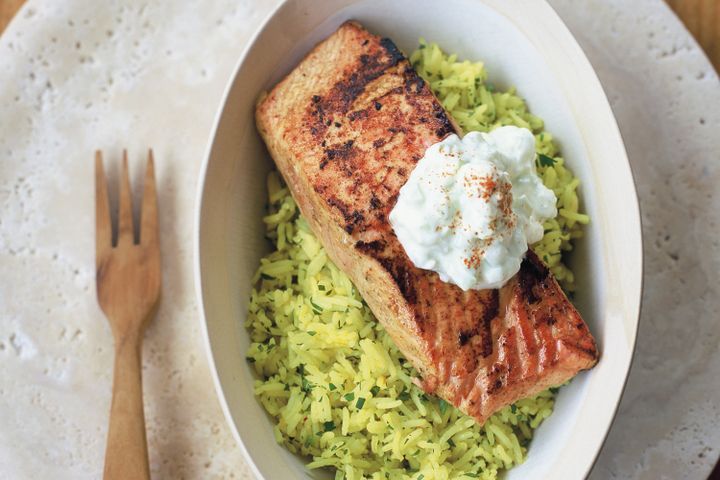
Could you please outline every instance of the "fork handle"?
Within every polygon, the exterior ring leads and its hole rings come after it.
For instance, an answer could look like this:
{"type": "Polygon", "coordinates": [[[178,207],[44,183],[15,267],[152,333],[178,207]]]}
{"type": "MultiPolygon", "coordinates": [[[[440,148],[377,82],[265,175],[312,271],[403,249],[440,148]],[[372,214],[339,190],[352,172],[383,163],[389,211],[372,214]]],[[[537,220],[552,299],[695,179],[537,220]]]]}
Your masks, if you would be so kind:
{"type": "Polygon", "coordinates": [[[150,478],[142,393],[141,354],[141,336],[133,335],[121,336],[116,341],[112,400],[104,469],[104,480],[115,480],[126,479],[149,480],[150,478]]]}

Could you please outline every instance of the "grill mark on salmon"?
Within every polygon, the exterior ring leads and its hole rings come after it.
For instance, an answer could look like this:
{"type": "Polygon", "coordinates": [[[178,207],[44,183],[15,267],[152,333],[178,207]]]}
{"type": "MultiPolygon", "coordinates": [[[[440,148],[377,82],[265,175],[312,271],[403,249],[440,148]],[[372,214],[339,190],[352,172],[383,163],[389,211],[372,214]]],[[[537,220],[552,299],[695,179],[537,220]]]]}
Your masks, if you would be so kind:
{"type": "Polygon", "coordinates": [[[562,383],[597,362],[597,349],[588,329],[545,265],[529,250],[518,274],[499,290],[467,291],[441,281],[436,273],[413,266],[387,220],[400,189],[428,146],[459,130],[423,81],[391,40],[372,35],[356,23],[349,21],[307,55],[300,65],[258,102],[256,114],[258,129],[301,210],[332,260],[350,277],[373,312],[422,378],[415,381],[427,392],[437,394],[482,423],[493,413],[509,403],[562,383]]]}

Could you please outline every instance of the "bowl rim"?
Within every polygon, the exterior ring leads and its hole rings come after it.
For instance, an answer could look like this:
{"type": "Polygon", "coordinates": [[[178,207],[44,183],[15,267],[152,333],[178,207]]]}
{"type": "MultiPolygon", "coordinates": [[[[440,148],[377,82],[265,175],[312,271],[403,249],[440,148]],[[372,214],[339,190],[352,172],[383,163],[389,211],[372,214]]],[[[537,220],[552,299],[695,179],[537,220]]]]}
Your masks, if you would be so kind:
{"type": "Polygon", "coordinates": [[[243,439],[235,425],[219,376],[212,348],[205,309],[202,283],[201,248],[201,229],[204,193],[211,156],[218,130],[228,98],[240,69],[257,40],[269,23],[282,8],[287,4],[289,0],[281,0],[275,7],[268,12],[247,40],[237,60],[227,81],[218,107],[212,123],[212,127],[207,140],[197,182],[193,226],[193,272],[196,297],[204,347],[216,397],[220,405],[226,423],[230,428],[232,435],[240,448],[248,466],[256,478],[265,479],[265,475],[261,472],[251,456],[243,439]]]}
{"type": "MultiPolygon", "coordinates": [[[[203,200],[211,157],[220,123],[222,119],[227,101],[240,69],[259,38],[275,16],[293,0],[282,0],[267,13],[248,38],[228,78],[207,139],[197,183],[193,224],[193,276],[203,341],[216,396],[231,432],[242,452],[248,466],[256,478],[265,479],[265,475],[259,470],[235,424],[218,372],[213,352],[205,307],[202,276],[201,245],[201,236],[203,200]]],[[[643,245],[643,225],[640,201],[637,190],[637,178],[630,163],[622,134],[601,82],[587,56],[566,24],[547,0],[540,0],[535,8],[544,8],[555,23],[555,34],[562,35],[569,46],[577,50],[579,54],[575,59],[581,63],[575,67],[581,69],[586,77],[594,83],[609,114],[607,119],[620,140],[621,157],[620,161],[626,165],[630,176],[633,202],[629,205],[638,220],[637,227],[637,241],[640,255],[637,259],[639,275],[638,295],[636,299],[632,299],[632,324],[627,333],[631,336],[629,344],[629,359],[622,373],[624,378],[601,440],[582,477],[587,478],[595,466],[606,442],[627,387],[632,366],[635,361],[639,327],[641,319],[645,281],[644,269],[645,263],[645,251],[643,245]]],[[[363,0],[350,0],[350,4],[358,3],[363,0]]],[[[496,3],[490,0],[486,4],[496,3]]]]}
{"type": "Polygon", "coordinates": [[[631,332],[632,337],[629,361],[623,373],[624,377],[621,389],[612,410],[612,415],[607,425],[601,442],[586,470],[583,477],[587,479],[595,466],[604,447],[613,425],[617,418],[617,414],[628,385],[631,369],[636,357],[637,351],[638,334],[642,311],[645,282],[644,270],[645,266],[645,251],[644,247],[642,211],[637,186],[637,178],[628,157],[624,139],[616,118],[599,77],[591,62],[575,37],[557,12],[547,0],[540,0],[562,27],[560,32],[573,47],[578,49],[581,54],[578,58],[582,63],[582,67],[595,83],[601,94],[603,102],[610,112],[609,119],[613,129],[620,139],[622,155],[622,160],[627,167],[630,174],[631,186],[633,197],[632,207],[636,210],[638,233],[637,240],[640,246],[640,255],[638,259],[638,268],[640,275],[638,289],[638,297],[636,301],[636,312],[633,316],[634,321],[631,332]]]}

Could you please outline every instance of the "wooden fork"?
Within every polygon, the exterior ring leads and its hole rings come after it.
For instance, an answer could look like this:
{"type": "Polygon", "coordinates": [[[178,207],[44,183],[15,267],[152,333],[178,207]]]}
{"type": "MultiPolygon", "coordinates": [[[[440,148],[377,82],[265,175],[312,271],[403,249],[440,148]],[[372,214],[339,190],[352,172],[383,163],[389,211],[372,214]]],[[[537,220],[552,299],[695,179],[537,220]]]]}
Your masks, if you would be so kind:
{"type": "Polygon", "coordinates": [[[143,331],[155,313],[160,294],[161,280],[157,201],[155,184],[153,154],[149,151],[142,202],[139,241],[135,241],[127,156],[127,151],[123,154],[117,234],[114,244],[107,188],[101,152],[97,151],[95,159],[96,227],[96,283],[98,303],[109,320],[115,343],[115,356],[112,400],[105,458],[104,480],[133,479],[142,480],[150,478],[142,396],[141,351],[143,331]]]}

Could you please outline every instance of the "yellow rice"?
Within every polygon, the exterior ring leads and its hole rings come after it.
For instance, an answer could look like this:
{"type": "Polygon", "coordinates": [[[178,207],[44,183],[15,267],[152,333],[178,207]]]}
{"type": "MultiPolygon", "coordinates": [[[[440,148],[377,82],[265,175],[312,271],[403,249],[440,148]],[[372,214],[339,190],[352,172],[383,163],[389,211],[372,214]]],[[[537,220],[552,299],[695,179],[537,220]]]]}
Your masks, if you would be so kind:
{"type": "MultiPolygon", "coordinates": [[[[275,419],[274,432],[276,440],[291,451],[310,458],[307,468],[333,468],[336,479],[411,479],[422,480],[463,479],[495,479],[501,471],[523,462],[535,428],[553,412],[554,389],[502,409],[481,426],[442,400],[422,393],[410,380],[415,374],[346,276],[329,259],[276,172],[268,177],[268,213],[264,220],[275,251],[263,258],[254,279],[247,323],[252,342],[246,356],[256,373],[255,394],[267,412],[275,419]]],[[[538,170],[544,181],[558,196],[559,217],[546,223],[544,240],[533,246],[569,290],[573,288],[574,278],[562,261],[562,252],[572,249],[571,241],[581,236],[581,225],[589,219],[578,211],[577,182],[565,165],[541,120],[528,112],[523,100],[512,89],[500,93],[487,84],[483,63],[458,62],[454,56],[446,56],[438,47],[422,42],[410,59],[464,130],[488,130],[508,123],[533,129],[538,151],[548,158],[539,157],[538,170]]]]}
{"type": "Polygon", "coordinates": [[[487,74],[482,62],[457,61],[457,55],[445,55],[436,44],[428,44],[421,38],[419,48],[411,55],[410,60],[417,71],[429,84],[446,109],[464,131],[489,131],[500,126],[513,125],[530,129],[535,135],[538,157],[536,163],[538,173],[546,186],[556,192],[558,216],[544,223],[545,234],[542,240],[531,247],[543,259],[566,291],[571,292],[576,288],[573,274],[562,261],[562,253],[572,250],[572,240],[583,237],[582,225],[589,223],[589,216],[579,212],[579,202],[576,190],[580,182],[565,165],[551,134],[545,131],[542,119],[530,113],[523,99],[511,88],[506,91],[499,91],[487,81],[487,74]]]}

